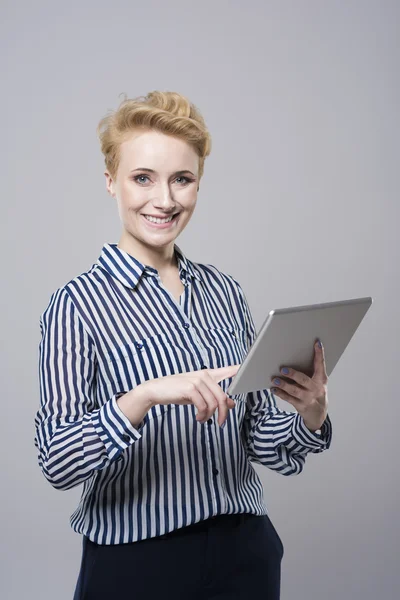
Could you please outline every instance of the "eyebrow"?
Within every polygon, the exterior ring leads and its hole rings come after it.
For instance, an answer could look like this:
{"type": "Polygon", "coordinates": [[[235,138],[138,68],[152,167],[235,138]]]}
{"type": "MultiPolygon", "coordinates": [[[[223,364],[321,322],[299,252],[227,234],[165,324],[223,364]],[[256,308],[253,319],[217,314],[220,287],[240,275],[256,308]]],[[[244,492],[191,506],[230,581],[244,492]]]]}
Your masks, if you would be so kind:
{"type": "MultiPolygon", "coordinates": [[[[148,168],[137,168],[130,171],[131,173],[137,171],[144,171],[152,173],[156,173],[156,171],[152,169],[148,168]]],[[[194,176],[196,175],[189,170],[180,170],[173,173],[176,175],[184,174],[185,173],[189,173],[194,176]]]]}

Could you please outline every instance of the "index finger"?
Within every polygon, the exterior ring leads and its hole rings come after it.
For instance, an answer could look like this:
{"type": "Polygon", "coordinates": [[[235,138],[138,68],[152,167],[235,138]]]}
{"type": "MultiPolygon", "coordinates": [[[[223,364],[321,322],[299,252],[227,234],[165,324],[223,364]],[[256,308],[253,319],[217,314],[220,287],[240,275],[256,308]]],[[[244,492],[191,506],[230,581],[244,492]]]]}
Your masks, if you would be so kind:
{"type": "Polygon", "coordinates": [[[210,374],[214,379],[217,383],[223,380],[236,374],[241,365],[242,364],[235,364],[237,365],[232,365],[224,367],[216,368],[209,369],[210,374]]]}

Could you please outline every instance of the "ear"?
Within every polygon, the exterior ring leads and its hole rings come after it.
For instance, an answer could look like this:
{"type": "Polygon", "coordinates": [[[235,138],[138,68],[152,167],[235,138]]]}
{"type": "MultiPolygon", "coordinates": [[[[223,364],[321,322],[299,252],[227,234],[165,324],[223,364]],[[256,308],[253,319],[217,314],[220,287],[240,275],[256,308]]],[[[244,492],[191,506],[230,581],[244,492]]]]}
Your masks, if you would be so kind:
{"type": "Polygon", "coordinates": [[[106,187],[109,194],[114,198],[115,198],[114,184],[112,179],[108,171],[105,171],[104,174],[106,178],[106,187]]]}

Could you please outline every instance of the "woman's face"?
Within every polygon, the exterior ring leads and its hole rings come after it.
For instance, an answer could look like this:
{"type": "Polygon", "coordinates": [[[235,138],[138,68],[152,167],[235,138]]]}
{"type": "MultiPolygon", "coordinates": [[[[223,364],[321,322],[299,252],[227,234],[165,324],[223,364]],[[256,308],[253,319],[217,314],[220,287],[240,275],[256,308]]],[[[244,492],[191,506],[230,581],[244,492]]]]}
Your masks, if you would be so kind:
{"type": "MultiPolygon", "coordinates": [[[[135,238],[142,246],[167,249],[173,248],[175,239],[188,223],[194,210],[197,198],[199,158],[194,149],[184,141],[152,130],[133,134],[131,138],[121,145],[121,154],[116,179],[112,180],[109,172],[105,171],[108,192],[117,199],[119,215],[125,230],[122,237],[135,238]],[[145,215],[163,215],[168,216],[179,213],[167,226],[154,225],[146,220],[145,215]]],[[[130,239],[128,243],[136,240],[130,239]]]]}

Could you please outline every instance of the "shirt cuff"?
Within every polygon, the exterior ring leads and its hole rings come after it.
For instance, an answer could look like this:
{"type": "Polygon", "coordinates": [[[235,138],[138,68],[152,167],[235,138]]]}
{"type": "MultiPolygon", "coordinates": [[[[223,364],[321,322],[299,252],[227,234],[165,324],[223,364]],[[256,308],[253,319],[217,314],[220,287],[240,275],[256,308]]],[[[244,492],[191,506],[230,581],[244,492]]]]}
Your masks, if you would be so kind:
{"type": "Polygon", "coordinates": [[[93,418],[93,423],[97,433],[104,443],[110,459],[116,458],[122,451],[129,447],[136,441],[142,437],[141,433],[144,423],[143,419],[136,429],[127,417],[121,410],[116,399],[128,392],[118,392],[112,396],[110,400],[103,405],[97,412],[93,418]]]}
{"type": "Polygon", "coordinates": [[[317,434],[310,431],[305,424],[303,417],[297,412],[293,420],[292,429],[292,434],[297,443],[304,448],[309,448],[311,451],[316,453],[321,452],[329,448],[331,444],[332,432],[332,423],[328,414],[321,428],[321,434],[317,434]]]}

